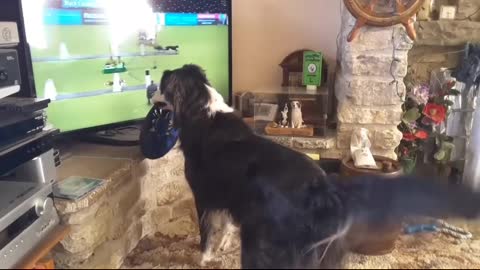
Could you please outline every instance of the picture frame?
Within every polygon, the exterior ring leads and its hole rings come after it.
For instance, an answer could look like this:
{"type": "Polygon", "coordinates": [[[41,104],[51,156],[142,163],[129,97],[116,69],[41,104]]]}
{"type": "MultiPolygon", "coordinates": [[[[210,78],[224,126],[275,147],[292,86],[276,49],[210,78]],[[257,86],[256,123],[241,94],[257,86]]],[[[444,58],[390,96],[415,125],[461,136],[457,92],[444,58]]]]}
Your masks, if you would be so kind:
{"type": "Polygon", "coordinates": [[[457,6],[443,5],[440,7],[439,18],[441,20],[454,20],[456,16],[457,6]]]}

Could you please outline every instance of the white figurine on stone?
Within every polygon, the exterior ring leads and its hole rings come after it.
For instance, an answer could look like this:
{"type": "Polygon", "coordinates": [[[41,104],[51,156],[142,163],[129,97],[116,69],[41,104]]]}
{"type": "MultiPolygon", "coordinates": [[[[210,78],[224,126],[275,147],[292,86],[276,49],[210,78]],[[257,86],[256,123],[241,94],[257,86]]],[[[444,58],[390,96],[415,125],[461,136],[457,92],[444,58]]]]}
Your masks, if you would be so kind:
{"type": "Polygon", "coordinates": [[[301,103],[298,101],[292,101],[291,104],[292,109],[291,120],[291,127],[294,128],[301,128],[305,127],[303,123],[304,123],[302,115],[301,107],[301,103]]]}
{"type": "Polygon", "coordinates": [[[287,127],[288,125],[288,106],[289,105],[285,104],[284,108],[281,112],[282,116],[281,125],[279,126],[283,127],[287,127]]]}
{"type": "Polygon", "coordinates": [[[368,136],[369,131],[364,128],[358,128],[353,131],[351,138],[350,148],[352,157],[355,167],[359,168],[374,169],[379,169],[372,154],[370,149],[371,147],[371,143],[368,136]]]}

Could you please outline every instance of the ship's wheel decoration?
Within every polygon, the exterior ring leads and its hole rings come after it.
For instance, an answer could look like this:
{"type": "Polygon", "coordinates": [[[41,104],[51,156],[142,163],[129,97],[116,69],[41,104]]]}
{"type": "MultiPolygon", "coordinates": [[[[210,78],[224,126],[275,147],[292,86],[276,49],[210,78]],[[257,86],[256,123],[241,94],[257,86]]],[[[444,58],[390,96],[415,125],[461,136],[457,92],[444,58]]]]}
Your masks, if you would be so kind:
{"type": "Polygon", "coordinates": [[[360,28],[366,25],[384,27],[399,24],[403,24],[405,27],[408,35],[412,40],[416,40],[416,33],[414,27],[414,21],[412,17],[416,14],[421,7],[424,0],[344,0],[345,5],[350,12],[357,20],[355,25],[347,39],[349,43],[358,36],[360,32],[360,28]]]}

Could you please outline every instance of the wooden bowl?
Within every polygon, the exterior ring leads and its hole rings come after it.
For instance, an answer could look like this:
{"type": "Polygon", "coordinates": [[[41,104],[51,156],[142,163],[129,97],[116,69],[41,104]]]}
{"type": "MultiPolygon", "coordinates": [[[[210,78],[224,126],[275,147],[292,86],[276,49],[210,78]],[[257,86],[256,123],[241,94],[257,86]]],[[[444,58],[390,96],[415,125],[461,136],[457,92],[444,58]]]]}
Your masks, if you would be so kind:
{"type": "MultiPolygon", "coordinates": [[[[402,227],[400,222],[386,220],[380,223],[369,222],[361,223],[354,223],[346,238],[350,251],[356,253],[366,255],[383,255],[392,252],[395,248],[395,243],[401,232],[402,227]]],[[[362,169],[356,169],[351,158],[351,157],[343,159],[340,168],[340,174],[343,176],[341,181],[348,181],[348,177],[367,175],[380,175],[388,177],[395,177],[404,174],[400,163],[391,159],[379,156],[373,156],[380,167],[384,163],[388,163],[390,167],[389,171],[362,169]]]]}

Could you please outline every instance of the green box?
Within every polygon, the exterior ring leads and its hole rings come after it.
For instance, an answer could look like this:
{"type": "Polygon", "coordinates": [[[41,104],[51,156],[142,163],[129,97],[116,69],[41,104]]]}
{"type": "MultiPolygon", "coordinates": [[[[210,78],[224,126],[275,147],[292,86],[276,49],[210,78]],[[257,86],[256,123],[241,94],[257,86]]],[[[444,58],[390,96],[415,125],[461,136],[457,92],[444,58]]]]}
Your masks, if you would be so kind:
{"type": "Polygon", "coordinates": [[[304,52],[303,65],[303,84],[307,86],[309,85],[316,86],[320,86],[322,81],[322,68],[323,56],[321,52],[308,51],[304,52]]]}

